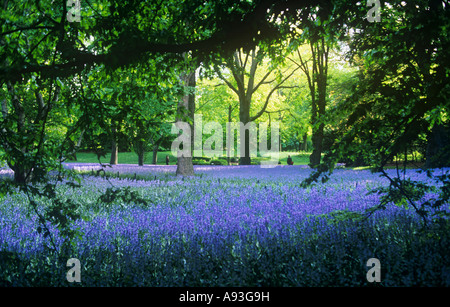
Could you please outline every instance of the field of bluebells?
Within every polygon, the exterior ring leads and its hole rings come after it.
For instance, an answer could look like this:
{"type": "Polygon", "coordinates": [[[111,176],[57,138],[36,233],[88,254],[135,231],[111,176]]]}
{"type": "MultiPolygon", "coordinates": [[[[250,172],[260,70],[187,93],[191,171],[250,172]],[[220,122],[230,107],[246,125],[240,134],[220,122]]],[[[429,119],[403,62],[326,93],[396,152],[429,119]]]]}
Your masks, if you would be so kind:
{"type": "MultiPolygon", "coordinates": [[[[301,189],[299,183],[311,173],[305,166],[278,166],[269,170],[258,166],[195,166],[196,177],[180,179],[174,175],[176,166],[152,166],[118,165],[106,169],[110,177],[97,176],[98,165],[92,164],[67,164],[66,167],[82,173],[81,188],[61,183],[58,187],[58,196],[62,199],[75,199],[80,217],[71,226],[78,234],[71,239],[69,251],[66,258],[58,257],[50,247],[49,238],[37,231],[39,223],[23,193],[11,193],[0,199],[0,284],[10,286],[379,286],[450,286],[450,256],[449,227],[422,229],[422,221],[412,209],[392,205],[365,218],[355,215],[378,204],[380,195],[367,193],[371,188],[387,184],[386,180],[367,170],[337,169],[327,183],[301,189]],[[99,196],[111,189],[127,188],[135,192],[141,201],[125,201],[121,197],[102,203],[99,196]],[[82,266],[80,283],[68,283],[66,260],[71,257],[79,259],[82,266]],[[379,258],[381,266],[381,283],[369,283],[366,278],[369,258],[379,258]]],[[[60,246],[64,240],[54,225],[48,223],[55,245],[60,246]]],[[[428,181],[426,175],[409,169],[406,175],[415,180],[428,181]]],[[[0,170],[0,177],[10,177],[8,170],[0,170]]],[[[46,200],[41,200],[38,209],[45,210],[46,200]]]]}

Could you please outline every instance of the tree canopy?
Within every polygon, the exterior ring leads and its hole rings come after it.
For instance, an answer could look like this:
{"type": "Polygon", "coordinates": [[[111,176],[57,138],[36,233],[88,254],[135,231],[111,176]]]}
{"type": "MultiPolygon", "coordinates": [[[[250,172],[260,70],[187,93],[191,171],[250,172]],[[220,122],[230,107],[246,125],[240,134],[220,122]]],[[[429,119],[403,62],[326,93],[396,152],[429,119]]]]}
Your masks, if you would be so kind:
{"type": "MultiPolygon", "coordinates": [[[[243,54],[256,56],[255,49],[278,65],[284,61],[286,53],[303,43],[310,44],[312,53],[311,66],[301,57],[296,66],[311,74],[308,99],[312,99],[310,125],[308,129],[299,129],[299,135],[307,133],[311,129],[322,134],[332,131],[327,142],[325,160],[319,166],[320,156],[312,164],[318,171],[313,178],[332,170],[335,163],[343,160],[354,161],[359,159],[380,169],[400,154],[406,155],[410,147],[427,145],[427,158],[445,159],[445,143],[448,133],[449,59],[448,52],[449,6],[447,1],[425,0],[383,2],[377,19],[370,18],[371,8],[365,2],[266,0],[242,1],[175,1],[171,0],[149,1],[86,1],[82,3],[78,21],[67,17],[74,11],[67,1],[23,1],[19,4],[9,0],[2,0],[0,43],[0,83],[2,87],[2,146],[11,158],[15,152],[40,154],[49,143],[45,141],[52,115],[61,105],[72,106],[80,113],[65,124],[74,144],[76,137],[73,130],[81,124],[75,117],[87,119],[89,111],[100,112],[93,100],[86,99],[84,81],[101,87],[92,92],[102,93],[100,99],[109,100],[119,113],[108,113],[108,120],[120,119],[126,109],[121,101],[126,104],[131,100],[152,100],[155,105],[169,93],[164,91],[163,79],[183,87],[182,77],[194,67],[218,67],[222,69],[227,59],[244,59],[243,54]],[[343,45],[341,51],[359,72],[357,80],[340,83],[352,95],[341,95],[332,109],[343,116],[332,121],[322,112],[333,94],[324,88],[333,83],[323,74],[329,51],[343,45]],[[153,100],[121,83],[122,76],[135,74],[137,68],[152,86],[153,100]],[[121,74],[115,90],[109,91],[108,75],[121,74]],[[33,128],[42,131],[32,143],[25,135],[33,128]],[[12,137],[13,132],[17,134],[20,141],[12,137]],[[238,50],[243,55],[235,57],[238,50]]],[[[266,103],[252,118],[270,114],[266,103]]],[[[278,77],[278,84],[283,84],[289,74],[278,77]]],[[[313,149],[320,148],[320,142],[313,138],[313,149]]],[[[289,87],[301,87],[306,85],[289,83],[289,87]]],[[[229,84],[236,93],[238,85],[229,84]]],[[[196,100],[191,92],[191,103],[196,100]]],[[[132,120],[138,123],[139,115],[132,120]]]]}
{"type": "Polygon", "coordinates": [[[299,16],[297,10],[326,1],[280,1],[268,0],[246,1],[175,1],[171,0],[151,1],[99,1],[95,3],[88,1],[81,7],[80,22],[68,22],[67,15],[70,9],[64,0],[55,5],[52,1],[24,1],[19,4],[8,0],[2,0],[2,53],[6,55],[6,61],[0,68],[0,81],[15,80],[35,72],[53,76],[65,76],[81,70],[90,65],[101,64],[114,68],[144,60],[153,54],[167,55],[171,58],[179,58],[183,52],[192,52],[201,60],[213,60],[216,53],[231,53],[240,48],[251,49],[263,42],[272,44],[285,38],[291,30],[288,23],[280,21],[299,16]],[[43,51],[44,59],[38,55],[43,51]]]}

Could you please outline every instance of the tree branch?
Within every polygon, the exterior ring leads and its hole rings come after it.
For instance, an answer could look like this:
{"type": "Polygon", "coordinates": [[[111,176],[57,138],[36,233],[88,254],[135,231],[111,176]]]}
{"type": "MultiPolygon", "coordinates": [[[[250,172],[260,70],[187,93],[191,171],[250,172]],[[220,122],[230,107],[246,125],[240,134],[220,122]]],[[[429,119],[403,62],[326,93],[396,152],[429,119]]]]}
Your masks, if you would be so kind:
{"type": "MultiPolygon", "coordinates": [[[[293,10],[307,7],[318,1],[299,2],[295,1],[287,1],[282,3],[272,0],[262,0],[256,4],[252,11],[246,13],[244,17],[231,15],[225,24],[219,24],[211,36],[194,41],[186,41],[174,44],[160,43],[155,43],[155,39],[148,41],[148,33],[143,33],[132,38],[124,34],[120,37],[112,41],[112,46],[102,54],[85,53],[75,49],[68,62],[36,65],[30,62],[19,66],[0,69],[0,82],[6,80],[18,80],[25,74],[36,72],[44,73],[53,77],[73,74],[80,71],[87,66],[95,64],[109,64],[120,66],[129,64],[136,61],[141,61],[143,56],[155,54],[169,54],[176,55],[192,51],[200,56],[214,53],[225,54],[245,46],[246,50],[254,49],[261,41],[280,38],[282,34],[268,17],[269,11],[272,17],[276,16],[288,8],[293,10]],[[239,39],[235,34],[239,32],[239,39]]],[[[44,16],[48,17],[43,11],[44,16]]]]}
{"type": "Polygon", "coordinates": [[[30,30],[43,29],[48,29],[55,30],[55,26],[30,26],[26,27],[19,27],[15,29],[7,31],[0,33],[0,37],[3,36],[14,33],[14,32],[30,30]]]}
{"type": "Polygon", "coordinates": [[[250,121],[253,121],[259,118],[265,111],[267,107],[271,97],[274,92],[279,89],[284,88],[293,88],[297,86],[282,86],[281,83],[275,87],[271,90],[266,98],[266,99],[265,103],[263,107],[255,116],[251,117],[250,116],[250,121]]]}
{"type": "Polygon", "coordinates": [[[260,81],[253,89],[252,93],[256,92],[257,89],[263,84],[269,84],[276,80],[274,79],[270,81],[266,82],[265,81],[270,75],[273,71],[274,70],[270,70],[269,72],[264,75],[264,76],[260,81]]]}
{"type": "Polygon", "coordinates": [[[224,81],[226,85],[238,95],[239,95],[239,93],[238,89],[237,89],[224,77],[220,71],[217,72],[220,79],[224,81]]]}

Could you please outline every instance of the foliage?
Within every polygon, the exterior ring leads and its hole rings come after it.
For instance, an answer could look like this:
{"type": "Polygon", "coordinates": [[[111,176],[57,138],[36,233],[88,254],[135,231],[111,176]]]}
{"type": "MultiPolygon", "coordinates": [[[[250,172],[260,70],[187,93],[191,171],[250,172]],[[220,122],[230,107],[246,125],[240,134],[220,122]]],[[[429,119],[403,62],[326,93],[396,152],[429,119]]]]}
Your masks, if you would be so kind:
{"type": "MultiPolygon", "coordinates": [[[[449,75],[448,58],[448,4],[439,2],[417,1],[403,2],[397,1],[385,6],[381,14],[388,15],[379,22],[370,23],[364,17],[368,11],[362,5],[354,6],[338,1],[335,8],[336,11],[344,10],[350,13],[342,17],[341,30],[347,34],[350,48],[348,53],[353,63],[360,67],[359,80],[354,92],[339,108],[343,114],[349,114],[346,120],[341,122],[322,164],[304,184],[306,185],[320,179],[327,180],[336,162],[346,159],[353,160],[361,159],[372,166],[374,170],[382,173],[387,164],[400,155],[406,156],[411,144],[417,144],[429,136],[434,127],[440,124],[447,125],[448,121],[449,94],[448,79],[449,75]],[[349,28],[358,30],[349,32],[349,28]]],[[[398,177],[393,183],[386,199],[396,200],[411,197],[412,184],[398,177]],[[392,194],[395,188],[402,196],[392,194]],[[407,191],[401,187],[409,187],[407,191]]],[[[446,185],[445,180],[438,186],[443,189],[446,185]]],[[[424,188],[416,186],[420,195],[424,188]]],[[[441,146],[441,150],[445,152],[445,146],[441,146]]],[[[444,204],[445,200],[436,204],[444,204]]]]}
{"type": "MultiPolygon", "coordinates": [[[[38,225],[36,228],[38,234],[43,234],[44,239],[48,238],[49,242],[47,246],[53,254],[57,256],[57,261],[67,258],[70,254],[70,250],[74,247],[74,243],[76,239],[81,239],[83,234],[79,229],[73,227],[73,223],[82,217],[78,211],[79,203],[71,199],[65,199],[59,195],[56,190],[56,183],[47,183],[41,187],[29,185],[18,186],[20,190],[27,196],[29,204],[31,208],[38,218],[38,225]],[[51,232],[51,227],[55,227],[58,231],[58,237],[63,240],[59,248],[56,244],[56,236],[51,232]]],[[[68,181],[64,184],[73,188],[77,188],[81,186],[77,183],[68,181]]]]}
{"type": "MultiPolygon", "coordinates": [[[[0,160],[15,172],[14,182],[1,179],[0,284],[5,285],[65,285],[63,263],[69,255],[81,258],[88,273],[85,285],[154,285],[158,286],[211,285],[283,286],[288,285],[365,285],[362,273],[367,258],[382,257],[385,269],[383,285],[449,285],[448,234],[449,173],[429,170],[425,176],[407,174],[406,161],[409,152],[420,147],[428,166],[448,166],[449,115],[449,1],[422,0],[392,1],[383,5],[379,23],[367,20],[368,7],[362,2],[335,1],[233,1],[229,0],[89,1],[82,8],[80,24],[67,21],[67,1],[0,1],[0,160]],[[284,83],[291,74],[273,73],[300,36],[317,52],[327,42],[349,45],[348,59],[359,71],[357,77],[329,80],[339,94],[312,89],[310,97],[320,94],[322,102],[332,102],[332,116],[314,120],[305,128],[299,127],[307,115],[318,117],[313,107],[309,112],[301,102],[291,112],[301,120],[291,124],[296,138],[303,137],[317,126],[327,124],[327,153],[313,173],[289,166],[253,174],[253,167],[229,169],[220,165],[196,167],[199,177],[174,179],[166,173],[139,183],[136,172],[123,180],[86,177],[86,185],[63,180],[63,162],[82,146],[104,156],[106,144],[121,136],[136,143],[136,151],[142,152],[145,142],[157,143],[164,129],[161,125],[172,120],[175,102],[190,93],[179,82],[192,67],[217,67],[227,62],[232,78],[221,78],[241,100],[241,121],[256,120],[282,111],[269,108],[270,101],[291,106],[293,98],[285,94],[276,95],[277,90],[295,85],[284,83]],[[379,180],[364,172],[364,178],[349,183],[347,178],[330,176],[340,161],[362,161],[384,176],[379,180]],[[398,168],[388,173],[385,165],[404,156],[403,179],[398,168]],[[252,94],[260,94],[259,112],[250,116],[250,99],[252,94]],[[257,70],[257,62],[267,58],[271,63],[267,69],[257,70]],[[276,85],[263,94],[256,92],[273,80],[276,85]],[[211,167],[215,175],[200,172],[211,167]],[[255,84],[256,70],[262,79],[255,84]],[[249,69],[245,69],[251,58],[255,60],[249,69]]],[[[236,106],[222,87],[218,104],[225,102],[232,116],[236,116],[236,106]]],[[[308,98],[301,87],[289,94],[308,98]]],[[[317,65],[310,78],[322,78],[317,65]]],[[[203,89],[205,99],[216,94],[203,89]]],[[[210,162],[223,164],[219,159],[210,162]]]]}
{"type": "Polygon", "coordinates": [[[98,203],[101,205],[111,206],[117,202],[122,205],[132,202],[136,204],[144,205],[148,205],[149,201],[141,197],[136,191],[132,191],[130,187],[125,187],[123,188],[110,188],[106,189],[105,193],[99,196],[98,203]]]}
{"type": "Polygon", "coordinates": [[[424,226],[428,226],[428,222],[438,222],[449,215],[445,207],[449,204],[450,194],[449,195],[450,177],[448,171],[440,175],[433,175],[429,170],[426,175],[435,181],[435,185],[428,185],[421,182],[412,180],[408,178],[402,178],[399,176],[392,178],[384,171],[384,176],[389,179],[390,183],[388,187],[380,187],[372,190],[370,193],[377,193],[382,195],[380,199],[380,204],[370,211],[380,208],[385,209],[387,205],[392,204],[408,208],[409,206],[413,207],[417,214],[423,218],[424,226]],[[432,197],[428,195],[432,192],[439,195],[432,197]]]}
{"type": "Polygon", "coordinates": [[[180,55],[186,52],[193,52],[203,62],[213,60],[217,54],[233,53],[237,48],[245,47],[248,51],[263,41],[268,46],[272,45],[275,52],[281,39],[290,32],[289,24],[277,22],[295,16],[295,8],[307,7],[307,4],[291,4],[292,11],[286,10],[289,3],[274,1],[245,1],[237,3],[229,0],[213,1],[200,1],[196,0],[184,1],[164,0],[160,1],[102,1],[83,5],[79,23],[66,21],[68,7],[64,1],[55,6],[51,1],[27,1],[18,6],[8,2],[4,2],[5,9],[2,13],[2,35],[5,39],[4,52],[11,61],[1,69],[1,79],[15,80],[34,72],[45,72],[47,76],[67,76],[84,69],[85,65],[104,64],[114,68],[140,62],[144,62],[154,55],[169,55],[169,58],[180,60],[180,55]],[[35,57],[35,50],[44,50],[49,58],[52,54],[55,46],[57,51],[52,63],[43,63],[35,57]],[[24,32],[35,34],[34,49],[29,52],[16,52],[27,49],[22,47],[27,44],[26,38],[20,34],[24,32]],[[50,45],[54,47],[45,49],[50,45]]]}

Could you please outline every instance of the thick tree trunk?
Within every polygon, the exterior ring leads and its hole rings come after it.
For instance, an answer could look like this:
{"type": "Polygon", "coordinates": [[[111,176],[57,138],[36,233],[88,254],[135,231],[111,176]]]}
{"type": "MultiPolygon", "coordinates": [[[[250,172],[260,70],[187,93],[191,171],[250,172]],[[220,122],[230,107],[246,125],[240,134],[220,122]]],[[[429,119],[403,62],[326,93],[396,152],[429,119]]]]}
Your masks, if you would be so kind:
{"type": "Polygon", "coordinates": [[[114,124],[112,127],[112,134],[111,151],[110,164],[113,165],[117,165],[118,163],[118,153],[117,134],[117,128],[114,124]]]}
{"type": "MultiPolygon", "coordinates": [[[[246,97],[240,97],[240,110],[239,114],[240,118],[240,122],[245,125],[247,125],[250,121],[250,110],[251,100],[246,97]]],[[[244,141],[244,153],[241,152],[240,163],[238,164],[243,165],[251,165],[250,148],[250,134],[248,130],[245,130],[244,141]]]]}
{"type": "Polygon", "coordinates": [[[314,168],[321,163],[321,155],[323,150],[324,128],[324,124],[320,123],[316,128],[316,122],[321,120],[325,116],[326,96],[326,81],[327,83],[326,75],[320,74],[322,75],[317,76],[317,82],[318,98],[316,101],[316,106],[317,114],[314,118],[312,139],[313,151],[310,157],[310,166],[314,168]]]}
{"type": "Polygon", "coordinates": [[[178,104],[177,117],[177,121],[186,121],[186,117],[192,122],[191,127],[191,134],[190,143],[191,147],[190,154],[186,156],[182,154],[177,157],[177,166],[176,175],[183,176],[193,176],[194,172],[192,160],[192,151],[193,153],[192,143],[194,127],[193,128],[195,105],[195,95],[192,91],[196,84],[195,75],[195,70],[182,76],[182,80],[184,85],[186,89],[190,89],[190,92],[186,90],[186,94],[183,97],[178,104]]]}
{"type": "Polygon", "coordinates": [[[20,184],[24,184],[30,181],[31,178],[29,178],[28,174],[27,174],[29,170],[21,163],[19,162],[20,163],[13,165],[15,166],[10,165],[10,168],[13,170],[14,174],[14,182],[20,184]]]}
{"type": "Polygon", "coordinates": [[[144,142],[140,140],[138,141],[137,142],[136,147],[138,158],[138,164],[139,166],[143,166],[145,161],[145,153],[144,142]]]}
{"type": "Polygon", "coordinates": [[[313,131],[312,140],[312,142],[313,150],[310,156],[310,166],[314,168],[321,162],[321,156],[323,148],[324,127],[324,125],[320,124],[317,130],[313,131]]]}
{"type": "MultiPolygon", "coordinates": [[[[316,58],[312,60],[314,63],[312,79],[316,83],[317,89],[317,99],[313,99],[312,118],[313,132],[312,139],[313,151],[310,157],[310,167],[315,168],[321,163],[321,156],[323,149],[324,127],[323,119],[325,115],[326,107],[327,80],[328,60],[328,52],[329,48],[326,44],[323,37],[315,48],[311,47],[317,51],[312,56],[316,58]]],[[[315,91],[311,91],[311,95],[316,95],[315,91]]]]}
{"type": "MultiPolygon", "coordinates": [[[[234,144],[227,144],[227,149],[226,147],[227,153],[227,165],[230,165],[231,146],[234,146],[234,144]]],[[[228,112],[228,123],[231,123],[232,117],[231,119],[232,113],[232,107],[233,106],[229,105],[228,112]]],[[[227,135],[230,135],[231,131],[231,127],[229,126],[227,126],[227,135]]]]}

